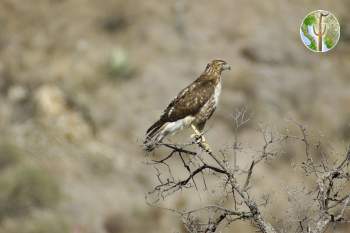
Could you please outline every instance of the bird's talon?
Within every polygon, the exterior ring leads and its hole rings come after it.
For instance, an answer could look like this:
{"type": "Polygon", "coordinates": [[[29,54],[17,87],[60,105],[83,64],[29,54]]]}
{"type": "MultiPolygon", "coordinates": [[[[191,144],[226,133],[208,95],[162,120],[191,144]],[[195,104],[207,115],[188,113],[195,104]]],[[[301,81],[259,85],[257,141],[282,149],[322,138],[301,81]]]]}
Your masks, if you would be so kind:
{"type": "Polygon", "coordinates": [[[203,143],[205,141],[202,135],[194,134],[192,134],[191,137],[196,143],[203,143]]]}
{"type": "Polygon", "coordinates": [[[208,152],[212,151],[211,150],[210,146],[206,143],[204,142],[202,142],[203,148],[208,152]]]}

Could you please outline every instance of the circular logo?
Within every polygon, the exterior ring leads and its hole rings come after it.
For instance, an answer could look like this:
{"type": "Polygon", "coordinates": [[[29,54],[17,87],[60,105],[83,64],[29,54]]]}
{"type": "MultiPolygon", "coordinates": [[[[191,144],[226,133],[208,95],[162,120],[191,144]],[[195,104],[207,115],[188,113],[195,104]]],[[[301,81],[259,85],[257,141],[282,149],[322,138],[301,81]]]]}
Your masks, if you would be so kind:
{"type": "Polygon", "coordinates": [[[305,17],[300,27],[300,33],[301,39],[304,45],[309,49],[314,52],[326,52],[334,48],[338,42],[340,37],[340,26],[338,21],[336,17],[331,13],[327,11],[323,10],[318,10],[310,13],[305,17]]]}

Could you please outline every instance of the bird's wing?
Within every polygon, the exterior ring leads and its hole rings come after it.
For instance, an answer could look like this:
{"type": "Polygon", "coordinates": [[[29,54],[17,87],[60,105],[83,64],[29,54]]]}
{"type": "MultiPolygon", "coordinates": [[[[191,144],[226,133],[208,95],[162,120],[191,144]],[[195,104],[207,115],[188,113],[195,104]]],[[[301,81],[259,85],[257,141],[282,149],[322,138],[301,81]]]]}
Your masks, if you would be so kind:
{"type": "Polygon", "coordinates": [[[161,121],[166,122],[173,122],[178,120],[190,115],[196,115],[205,104],[213,95],[215,90],[215,86],[213,82],[205,77],[205,73],[196,80],[188,86],[181,91],[178,95],[168,106],[161,117],[161,121]]]}

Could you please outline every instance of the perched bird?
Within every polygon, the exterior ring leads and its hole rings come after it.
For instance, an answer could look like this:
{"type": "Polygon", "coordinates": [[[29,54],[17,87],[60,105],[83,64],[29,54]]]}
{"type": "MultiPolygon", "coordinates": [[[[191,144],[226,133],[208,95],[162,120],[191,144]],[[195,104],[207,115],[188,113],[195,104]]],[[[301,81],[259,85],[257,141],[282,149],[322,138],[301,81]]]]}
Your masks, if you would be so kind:
{"type": "Polygon", "coordinates": [[[217,107],[221,90],[221,73],[225,70],[230,70],[230,66],[223,60],[212,60],[206,67],[203,73],[193,82],[181,91],[168,106],[163,113],[158,121],[153,124],[146,132],[146,138],[144,142],[145,150],[152,151],[159,142],[160,144],[166,136],[171,135],[187,127],[191,126],[194,131],[195,135],[201,138],[202,142],[206,142],[201,133],[207,121],[212,115],[217,107]]]}

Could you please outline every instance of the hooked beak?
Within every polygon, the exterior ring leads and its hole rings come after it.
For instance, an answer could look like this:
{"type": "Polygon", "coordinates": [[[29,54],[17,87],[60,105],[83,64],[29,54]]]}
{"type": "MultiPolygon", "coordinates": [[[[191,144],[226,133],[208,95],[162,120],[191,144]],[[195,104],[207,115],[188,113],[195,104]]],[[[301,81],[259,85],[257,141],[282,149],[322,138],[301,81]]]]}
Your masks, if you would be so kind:
{"type": "Polygon", "coordinates": [[[222,67],[223,72],[225,70],[231,70],[231,66],[227,64],[224,64],[222,67]]]}

